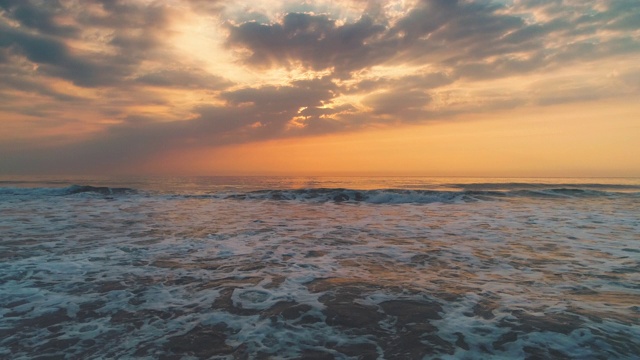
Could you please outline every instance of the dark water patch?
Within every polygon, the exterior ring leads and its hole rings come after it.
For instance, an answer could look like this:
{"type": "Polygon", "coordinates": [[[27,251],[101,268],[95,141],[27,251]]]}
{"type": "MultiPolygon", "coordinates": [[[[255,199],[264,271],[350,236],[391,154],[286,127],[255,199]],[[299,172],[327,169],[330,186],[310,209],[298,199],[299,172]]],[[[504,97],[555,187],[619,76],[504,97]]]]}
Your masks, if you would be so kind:
{"type": "Polygon", "coordinates": [[[585,286],[574,286],[569,292],[570,294],[575,295],[597,295],[600,293],[599,292],[585,286]]]}
{"type": "Polygon", "coordinates": [[[47,313],[31,318],[21,320],[18,325],[18,328],[33,328],[37,329],[48,328],[53,326],[62,324],[73,319],[68,316],[66,309],[58,309],[55,311],[47,313]]]}
{"type": "Polygon", "coordinates": [[[625,266],[616,267],[611,270],[612,273],[619,274],[627,274],[640,273],[640,261],[629,261],[623,264],[625,266]]]}
{"type": "Polygon", "coordinates": [[[164,347],[169,354],[178,355],[180,359],[185,356],[193,356],[202,359],[207,359],[216,356],[232,354],[235,349],[226,343],[227,335],[226,336],[227,327],[223,324],[219,324],[215,326],[206,326],[198,325],[183,335],[178,335],[170,337],[164,347]]]}
{"type": "Polygon", "coordinates": [[[481,300],[473,307],[471,313],[465,313],[466,316],[475,316],[480,317],[486,320],[490,320],[495,318],[494,311],[498,308],[499,304],[488,300],[481,300]]]}
{"type": "Polygon", "coordinates": [[[47,359],[51,360],[56,359],[67,359],[66,350],[78,343],[81,340],[72,338],[70,339],[61,339],[57,337],[46,341],[42,344],[37,346],[32,350],[37,353],[42,355],[34,358],[43,360],[47,359]]]}
{"type": "Polygon", "coordinates": [[[97,284],[96,290],[100,293],[107,293],[113,291],[126,290],[127,286],[118,281],[107,281],[97,284]]]}
{"type": "Polygon", "coordinates": [[[457,338],[455,344],[458,347],[468,351],[470,348],[468,343],[466,342],[464,334],[460,333],[461,332],[457,332],[453,335],[456,335],[457,338]]]}
{"type": "Polygon", "coordinates": [[[306,253],[305,258],[311,258],[322,257],[326,255],[329,252],[325,251],[311,250],[306,253]]]}
{"type": "Polygon", "coordinates": [[[306,313],[312,309],[312,307],[306,304],[300,304],[294,301],[280,301],[275,304],[266,310],[262,311],[260,315],[261,318],[271,318],[272,320],[276,320],[276,318],[281,318],[285,320],[294,320],[302,317],[306,313]]]}
{"type": "MultiPolygon", "coordinates": [[[[57,309],[57,310],[43,314],[31,318],[15,317],[17,318],[9,317],[9,320],[13,320],[12,328],[4,329],[0,329],[0,345],[7,348],[13,353],[27,352],[31,354],[34,350],[30,341],[25,341],[32,334],[34,334],[44,329],[50,333],[49,340],[43,346],[46,348],[47,352],[53,350],[57,351],[62,350],[53,345],[62,345],[54,341],[58,336],[62,326],[72,320],[68,315],[66,309],[57,309]]],[[[41,347],[39,350],[45,351],[41,347]]]]}
{"type": "Polygon", "coordinates": [[[436,302],[423,302],[408,300],[390,300],[379,303],[380,308],[381,307],[385,314],[396,317],[399,325],[404,326],[410,323],[427,322],[430,320],[437,320],[442,318],[440,314],[443,310],[441,306],[436,302]]]}
{"type": "Polygon", "coordinates": [[[337,346],[328,347],[340,353],[350,357],[362,360],[374,360],[380,358],[378,354],[377,347],[374,343],[356,343],[352,344],[337,346]]]}
{"type": "Polygon", "coordinates": [[[323,303],[327,308],[322,312],[326,317],[326,323],[331,326],[335,326],[348,329],[351,332],[368,334],[370,329],[377,327],[377,323],[384,317],[378,311],[378,307],[354,303],[344,303],[340,301],[333,301],[324,299],[323,303]]]}
{"type": "Polygon", "coordinates": [[[527,333],[536,332],[555,332],[567,335],[577,329],[581,328],[585,323],[579,316],[569,313],[560,313],[546,314],[539,316],[533,315],[523,310],[516,310],[511,312],[512,318],[504,318],[499,323],[499,327],[509,327],[516,331],[527,333]]]}
{"type": "Polygon", "coordinates": [[[506,350],[505,349],[504,345],[510,343],[514,342],[518,340],[518,333],[511,331],[504,334],[496,341],[492,343],[493,348],[502,351],[506,350]]]}
{"type": "Polygon", "coordinates": [[[315,290],[326,291],[318,300],[327,307],[322,311],[326,318],[326,322],[331,326],[337,326],[349,329],[358,332],[377,327],[377,323],[384,317],[378,311],[378,306],[361,304],[357,302],[374,290],[367,284],[346,284],[337,286],[333,283],[324,284],[320,282],[316,282],[311,288],[315,290]],[[323,287],[328,285],[328,288],[323,287]]]}
{"type": "Polygon", "coordinates": [[[77,321],[83,323],[91,321],[95,319],[100,318],[105,316],[99,310],[103,308],[108,303],[101,301],[92,301],[83,303],[79,305],[79,309],[77,312],[75,317],[77,321]]]}
{"type": "Polygon", "coordinates": [[[300,358],[302,359],[317,360],[331,360],[335,359],[335,356],[331,353],[313,349],[304,349],[300,354],[300,358]]]}
{"type": "Polygon", "coordinates": [[[435,354],[453,354],[457,345],[442,338],[438,334],[439,329],[435,322],[441,320],[444,309],[438,301],[432,300],[403,299],[402,290],[391,287],[382,288],[365,283],[350,282],[346,279],[335,278],[318,280],[307,285],[311,291],[323,293],[319,300],[325,307],[322,312],[326,318],[326,323],[349,334],[366,335],[381,349],[383,358],[396,359],[421,359],[425,356],[435,354]],[[373,303],[367,299],[370,295],[381,292],[387,293],[396,298],[373,303]]]}
{"type": "Polygon", "coordinates": [[[127,328],[132,326],[139,330],[143,325],[157,321],[165,322],[168,320],[179,317],[185,314],[184,310],[169,308],[165,310],[143,309],[133,312],[132,312],[121,309],[110,315],[110,322],[117,324],[124,324],[127,328]]]}
{"type": "Polygon", "coordinates": [[[574,357],[559,350],[547,347],[542,347],[524,346],[523,350],[525,354],[525,360],[542,360],[551,359],[566,360],[570,360],[574,359],[574,357]]]}

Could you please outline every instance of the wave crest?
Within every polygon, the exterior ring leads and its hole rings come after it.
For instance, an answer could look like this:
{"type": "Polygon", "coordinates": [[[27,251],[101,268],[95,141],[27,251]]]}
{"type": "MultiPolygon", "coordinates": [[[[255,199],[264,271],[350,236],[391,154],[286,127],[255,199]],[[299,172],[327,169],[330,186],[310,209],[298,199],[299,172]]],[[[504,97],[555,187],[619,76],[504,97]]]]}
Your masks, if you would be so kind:
{"type": "Polygon", "coordinates": [[[80,185],[72,185],[67,187],[57,188],[20,188],[14,187],[0,188],[0,195],[29,196],[63,196],[86,193],[89,194],[94,194],[106,196],[123,195],[136,194],[137,190],[130,188],[118,188],[98,186],[80,185]]]}
{"type": "Polygon", "coordinates": [[[165,196],[181,198],[245,200],[268,201],[281,201],[351,203],[392,204],[465,203],[469,202],[502,200],[512,198],[558,199],[640,197],[640,190],[630,187],[620,189],[603,186],[583,186],[543,185],[528,186],[532,184],[510,184],[500,187],[489,184],[468,184],[458,189],[453,186],[446,190],[385,189],[363,190],[340,188],[273,189],[239,192],[215,191],[211,193],[140,191],[134,188],[81,185],[73,185],[65,187],[22,188],[18,187],[0,187],[0,196],[20,196],[31,197],[54,196],[101,196],[108,197],[141,194],[145,196],[165,196]]]}
{"type": "Polygon", "coordinates": [[[560,188],[529,190],[509,190],[505,191],[491,190],[464,190],[456,191],[392,189],[374,190],[330,189],[324,189],[272,190],[264,190],[245,193],[230,194],[221,196],[226,199],[250,200],[302,201],[307,202],[333,202],[340,203],[345,202],[382,204],[429,203],[455,203],[498,200],[508,198],[557,198],[610,197],[625,195],[638,197],[639,193],[618,193],[585,189],[565,188],[560,188]]]}

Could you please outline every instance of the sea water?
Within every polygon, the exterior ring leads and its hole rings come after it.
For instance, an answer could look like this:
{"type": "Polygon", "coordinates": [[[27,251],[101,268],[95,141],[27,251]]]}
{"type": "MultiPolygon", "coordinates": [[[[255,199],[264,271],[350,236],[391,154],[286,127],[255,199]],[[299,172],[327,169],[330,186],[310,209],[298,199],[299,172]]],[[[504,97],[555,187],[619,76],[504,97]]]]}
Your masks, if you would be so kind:
{"type": "Polygon", "coordinates": [[[185,359],[520,359],[633,359],[640,355],[640,181],[636,179],[517,179],[207,177],[112,179],[103,178],[3,179],[0,185],[0,359],[90,359],[113,358],[185,359]]]}

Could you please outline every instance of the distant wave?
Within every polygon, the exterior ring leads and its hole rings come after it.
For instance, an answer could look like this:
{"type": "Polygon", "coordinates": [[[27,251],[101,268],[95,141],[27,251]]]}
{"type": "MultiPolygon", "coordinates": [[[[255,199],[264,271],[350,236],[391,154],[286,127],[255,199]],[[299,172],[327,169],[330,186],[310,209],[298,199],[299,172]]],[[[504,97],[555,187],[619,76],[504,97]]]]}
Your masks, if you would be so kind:
{"type": "Polygon", "coordinates": [[[640,191],[640,185],[624,184],[610,184],[588,183],[579,184],[561,183],[550,184],[548,183],[473,183],[471,184],[450,184],[449,186],[466,190],[591,190],[614,191],[640,191]]]}
{"type": "Polygon", "coordinates": [[[63,196],[86,193],[91,194],[96,194],[105,196],[116,195],[125,195],[137,193],[137,190],[129,188],[117,188],[97,186],[81,185],[71,185],[71,186],[56,188],[57,187],[49,188],[31,188],[9,187],[4,187],[0,188],[0,195],[31,196],[63,196]]]}
{"type": "MultiPolygon", "coordinates": [[[[360,190],[319,188],[317,189],[281,190],[264,190],[245,193],[225,195],[225,198],[243,200],[285,200],[300,201],[323,202],[363,202],[377,204],[427,203],[440,202],[457,202],[474,201],[466,191],[461,192],[449,191],[419,190],[387,189],[383,190],[360,190]]],[[[495,195],[500,196],[497,192],[495,195]]]]}
{"type": "Polygon", "coordinates": [[[450,191],[426,190],[411,190],[395,189],[373,190],[327,189],[277,190],[267,190],[227,195],[226,198],[245,200],[282,200],[328,202],[362,202],[380,204],[427,203],[441,202],[446,203],[481,201],[518,197],[541,198],[567,198],[598,197],[633,196],[640,196],[640,192],[616,192],[571,188],[541,188],[537,190],[508,190],[504,191],[492,190],[472,190],[450,191]]]}
{"type": "Polygon", "coordinates": [[[141,191],[133,188],[80,185],[73,185],[66,187],[38,188],[0,187],[0,196],[70,196],[80,194],[107,196],[124,196],[138,194],[149,196],[165,196],[183,198],[280,201],[353,203],[394,204],[458,203],[496,200],[512,198],[546,198],[550,199],[573,198],[639,197],[640,197],[640,186],[631,185],[581,184],[492,184],[473,184],[451,185],[454,190],[424,190],[396,189],[361,190],[338,188],[279,189],[242,192],[214,192],[205,194],[197,193],[158,193],[141,191]],[[458,185],[461,190],[455,190],[458,185]]]}

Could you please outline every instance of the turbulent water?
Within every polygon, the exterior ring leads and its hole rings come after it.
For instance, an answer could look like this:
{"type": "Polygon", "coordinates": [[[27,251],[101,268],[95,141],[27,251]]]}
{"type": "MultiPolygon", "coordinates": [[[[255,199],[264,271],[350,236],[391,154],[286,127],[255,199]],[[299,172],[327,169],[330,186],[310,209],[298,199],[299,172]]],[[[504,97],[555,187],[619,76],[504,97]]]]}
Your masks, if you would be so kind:
{"type": "Polygon", "coordinates": [[[501,359],[634,359],[640,354],[640,181],[631,179],[550,179],[272,178],[56,179],[5,179],[0,182],[0,359],[58,359],[139,358],[160,359],[501,359]]]}

